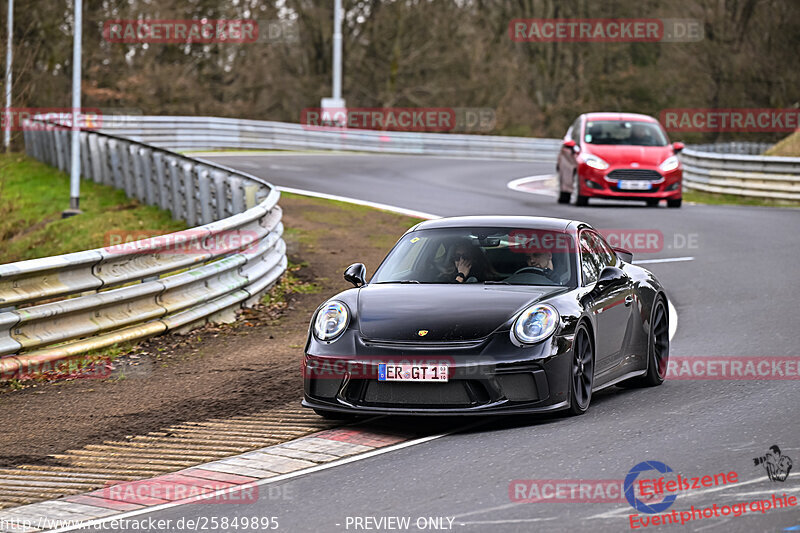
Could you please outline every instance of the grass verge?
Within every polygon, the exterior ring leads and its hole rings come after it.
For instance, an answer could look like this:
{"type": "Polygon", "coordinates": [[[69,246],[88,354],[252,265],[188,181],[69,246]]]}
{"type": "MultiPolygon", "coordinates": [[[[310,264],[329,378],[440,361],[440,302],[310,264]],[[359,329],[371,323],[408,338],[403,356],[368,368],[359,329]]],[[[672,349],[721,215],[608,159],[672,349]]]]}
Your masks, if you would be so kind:
{"type": "Polygon", "coordinates": [[[780,207],[800,207],[800,202],[788,200],[770,199],[740,196],[725,194],[712,193],[701,191],[684,189],[683,194],[684,201],[694,203],[716,205],[736,205],[757,206],[780,207]]]}
{"type": "Polygon", "coordinates": [[[21,154],[2,154],[0,158],[0,264],[96,248],[104,246],[107,232],[142,230],[158,235],[186,229],[185,222],[173,220],[168,212],[155,207],[146,206],[126,196],[126,192],[85,180],[81,180],[81,215],[65,219],[61,219],[61,213],[69,204],[69,175],[21,154]]]}

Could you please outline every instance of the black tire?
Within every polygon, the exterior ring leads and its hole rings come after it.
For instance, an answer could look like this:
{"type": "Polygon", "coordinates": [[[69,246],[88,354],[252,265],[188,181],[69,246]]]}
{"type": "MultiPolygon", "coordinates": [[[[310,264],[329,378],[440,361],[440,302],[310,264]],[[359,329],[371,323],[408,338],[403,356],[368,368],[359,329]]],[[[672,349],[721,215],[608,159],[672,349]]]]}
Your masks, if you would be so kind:
{"type": "Polygon", "coordinates": [[[658,297],[653,307],[650,324],[650,330],[648,338],[647,371],[645,375],[622,382],[620,386],[626,388],[634,388],[658,386],[663,383],[666,375],[669,357],[669,320],[667,307],[662,297],[658,297]]]}
{"type": "Polygon", "coordinates": [[[578,177],[576,171],[573,175],[573,189],[569,196],[570,202],[577,206],[588,206],[588,197],[584,196],[580,194],[580,186],[578,177]]]}
{"type": "Polygon", "coordinates": [[[560,170],[556,167],[558,179],[559,193],[556,201],[560,204],[568,204],[570,201],[570,193],[563,191],[563,185],[560,170]]]}
{"type": "Polygon", "coordinates": [[[318,415],[328,420],[345,421],[352,420],[358,417],[352,414],[333,411],[330,411],[314,408],[314,412],[318,415]]]}
{"type": "Polygon", "coordinates": [[[662,384],[666,375],[669,357],[669,318],[667,306],[663,298],[659,297],[656,301],[653,310],[651,324],[651,328],[648,345],[648,369],[647,373],[643,378],[643,386],[657,386],[662,384]]]}
{"type": "Polygon", "coordinates": [[[646,200],[648,208],[649,207],[658,207],[659,203],[659,200],[657,199],[649,199],[647,200],[646,200]]]}
{"type": "Polygon", "coordinates": [[[667,207],[672,208],[680,208],[682,204],[682,198],[677,198],[679,199],[671,200],[667,200],[667,207]]]}
{"type": "Polygon", "coordinates": [[[570,366],[569,387],[569,412],[573,415],[582,415],[588,410],[591,400],[594,374],[594,358],[592,338],[586,325],[582,323],[576,329],[573,345],[573,358],[570,366]]]}

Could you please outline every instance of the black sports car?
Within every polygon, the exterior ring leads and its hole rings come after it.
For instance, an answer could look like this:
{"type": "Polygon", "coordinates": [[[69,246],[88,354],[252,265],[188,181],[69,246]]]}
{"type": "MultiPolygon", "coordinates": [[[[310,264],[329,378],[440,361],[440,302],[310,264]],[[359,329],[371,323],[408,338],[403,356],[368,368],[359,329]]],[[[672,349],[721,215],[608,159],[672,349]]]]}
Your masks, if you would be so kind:
{"type": "Polygon", "coordinates": [[[667,295],[651,272],[631,264],[631,253],[610,247],[598,232],[586,223],[551,218],[490,216],[446,218],[419,223],[401,237],[367,284],[364,264],[357,263],[346,269],[344,278],[356,286],[323,303],[313,315],[303,360],[304,404],[323,416],[335,418],[356,414],[436,415],[545,412],[567,409],[575,415],[587,411],[593,392],[609,386],[654,386],[664,382],[669,350],[667,295]]]}

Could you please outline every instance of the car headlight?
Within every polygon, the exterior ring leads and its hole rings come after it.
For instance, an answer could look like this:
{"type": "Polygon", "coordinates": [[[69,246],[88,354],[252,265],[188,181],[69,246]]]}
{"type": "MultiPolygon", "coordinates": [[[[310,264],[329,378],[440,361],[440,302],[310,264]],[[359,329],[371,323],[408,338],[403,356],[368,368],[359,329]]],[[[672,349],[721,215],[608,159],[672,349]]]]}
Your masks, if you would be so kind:
{"type": "Polygon", "coordinates": [[[560,319],[559,313],[553,306],[546,304],[534,304],[523,311],[516,320],[513,327],[513,332],[518,341],[527,344],[531,344],[539,342],[546,339],[554,333],[559,323],[560,319]]]}
{"type": "Polygon", "coordinates": [[[593,168],[600,170],[604,170],[609,168],[609,164],[605,161],[599,157],[591,154],[584,154],[583,157],[585,164],[593,168]]]}
{"type": "Polygon", "coordinates": [[[314,334],[319,340],[328,341],[334,339],[341,334],[348,325],[349,317],[349,312],[346,305],[337,301],[330,301],[323,306],[317,314],[314,324],[314,334]]]}
{"type": "Polygon", "coordinates": [[[659,168],[663,171],[667,172],[671,171],[675,169],[679,166],[679,159],[675,156],[670,156],[659,165],[659,168]]]}

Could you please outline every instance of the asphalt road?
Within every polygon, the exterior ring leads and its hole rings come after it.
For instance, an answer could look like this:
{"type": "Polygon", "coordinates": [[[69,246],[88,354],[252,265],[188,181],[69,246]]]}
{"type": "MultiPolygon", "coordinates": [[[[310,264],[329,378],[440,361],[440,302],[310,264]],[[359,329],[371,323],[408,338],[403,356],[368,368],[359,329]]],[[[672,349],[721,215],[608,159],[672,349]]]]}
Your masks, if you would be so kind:
{"type": "MultiPolygon", "coordinates": [[[[415,531],[418,517],[444,517],[442,526],[462,531],[629,531],[632,509],[625,501],[606,503],[515,503],[509,497],[509,483],[518,479],[559,480],[623,479],[634,465],[645,460],[662,461],[686,477],[736,471],[739,483],[725,487],[681,493],[670,511],[768,498],[774,493],[800,496],[800,430],[797,420],[800,392],[796,381],[745,381],[668,381],[661,387],[645,390],[610,389],[595,396],[589,413],[580,417],[514,418],[491,421],[431,441],[269,485],[283,490],[284,497],[245,505],[206,506],[188,505],[153,512],[143,516],[170,518],[209,516],[277,516],[281,531],[357,531],[355,517],[410,516],[410,530],[415,531]],[[771,482],[753,460],[775,443],[796,465],[786,482],[771,482]]],[[[636,254],[635,259],[694,258],[684,261],[648,264],[664,284],[680,318],[671,352],[672,356],[798,356],[796,347],[800,210],[747,207],[684,205],[682,209],[646,208],[643,204],[609,203],[585,208],[557,205],[554,197],[508,190],[509,179],[555,172],[552,164],[401,156],[336,155],[228,155],[208,158],[265,178],[277,185],[347,196],[442,215],[485,214],[521,214],[577,218],[604,229],[660,230],[664,237],[662,250],[636,254]]],[[[683,526],[650,527],[646,530],[779,531],[800,524],[800,506],[791,509],[699,520],[683,526]]],[[[418,421],[386,421],[401,428],[416,425],[418,421]]],[[[431,431],[440,431],[448,423],[438,423],[431,431]]]]}

